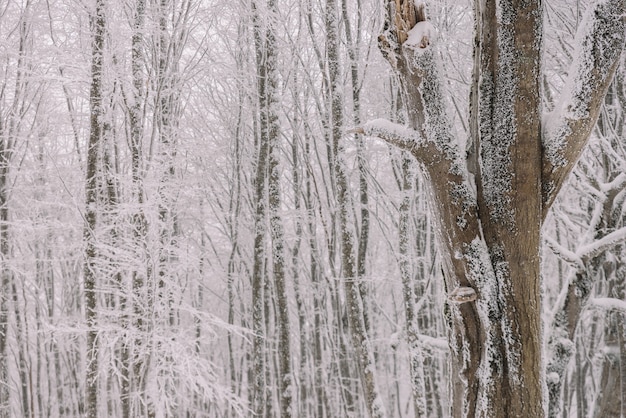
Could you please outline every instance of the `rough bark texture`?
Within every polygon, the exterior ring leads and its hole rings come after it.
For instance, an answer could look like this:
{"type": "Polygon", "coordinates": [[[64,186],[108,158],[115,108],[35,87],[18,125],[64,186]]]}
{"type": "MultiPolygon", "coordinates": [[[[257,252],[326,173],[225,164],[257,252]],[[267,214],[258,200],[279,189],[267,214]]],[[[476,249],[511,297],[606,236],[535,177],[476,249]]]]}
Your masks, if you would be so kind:
{"type": "MultiPolygon", "coordinates": [[[[0,142],[0,256],[3,261],[0,271],[0,382],[8,382],[8,356],[7,349],[8,327],[9,291],[9,286],[11,281],[10,272],[4,260],[8,259],[9,251],[9,237],[8,222],[9,218],[8,201],[8,195],[9,153],[7,141],[3,139],[0,142]]],[[[0,387],[0,417],[5,418],[9,416],[10,409],[9,398],[10,393],[8,384],[2,384],[0,387]]],[[[0,134],[4,129],[0,121],[0,134]]]]}
{"type": "Polygon", "coordinates": [[[542,1],[475,2],[474,67],[470,103],[470,134],[466,154],[461,150],[446,113],[446,100],[436,59],[434,29],[426,19],[423,5],[414,9],[413,2],[398,0],[389,3],[387,25],[379,40],[380,49],[395,71],[403,89],[409,128],[382,121],[368,122],[360,131],[377,136],[412,153],[419,163],[431,190],[431,208],[439,222],[437,229],[446,285],[449,297],[448,311],[452,364],[464,385],[454,385],[451,415],[457,417],[538,417],[544,414],[541,326],[540,269],[539,253],[541,225],[548,208],[579,155],[591,129],[576,131],[571,123],[594,124],[602,98],[615,70],[623,42],[622,1],[606,1],[593,10],[593,16],[581,32],[583,62],[574,62],[571,76],[593,85],[585,93],[564,91],[558,109],[585,109],[579,113],[565,111],[553,115],[547,127],[542,126],[541,87],[542,1]],[[552,126],[568,126],[559,132],[552,126]]]}
{"type": "Polygon", "coordinates": [[[424,359],[422,346],[419,340],[419,329],[417,306],[417,300],[410,261],[410,204],[411,198],[409,194],[412,190],[413,177],[410,173],[407,159],[403,158],[402,165],[401,190],[405,193],[399,208],[398,232],[399,240],[399,251],[400,255],[399,266],[402,283],[402,288],[406,326],[407,341],[409,348],[409,365],[411,380],[411,389],[416,417],[428,417],[424,371],[424,359]]]}
{"type": "MultiPolygon", "coordinates": [[[[274,286],[276,293],[277,311],[279,380],[278,384],[280,405],[280,416],[284,418],[291,417],[292,391],[290,328],[288,300],[286,289],[285,276],[286,264],[284,255],[285,251],[285,236],[283,222],[280,216],[281,198],[280,179],[281,173],[279,165],[280,139],[280,129],[278,115],[276,111],[278,104],[278,94],[277,54],[274,23],[269,19],[265,35],[265,62],[266,82],[265,101],[266,109],[260,109],[264,115],[265,125],[261,123],[261,141],[267,141],[269,145],[268,166],[268,190],[270,225],[270,233],[272,241],[273,271],[274,286]]],[[[268,0],[268,8],[271,14],[277,14],[277,5],[275,0],[268,0]]]]}
{"type": "Polygon", "coordinates": [[[85,311],[87,328],[87,338],[86,397],[85,401],[87,418],[94,418],[98,417],[98,375],[97,312],[97,293],[96,260],[97,256],[95,231],[97,219],[98,169],[98,156],[102,141],[102,126],[103,106],[102,89],[103,59],[105,28],[105,5],[103,0],[97,0],[95,12],[91,19],[93,32],[92,43],[91,79],[90,102],[90,133],[87,152],[86,187],[86,201],[84,235],[85,246],[84,277],[85,311]]]}
{"type": "MultiPolygon", "coordinates": [[[[265,274],[265,260],[266,254],[265,245],[267,204],[266,193],[267,162],[269,153],[269,145],[267,141],[260,141],[256,164],[255,189],[256,210],[254,222],[255,228],[254,251],[254,260],[252,276],[252,327],[254,335],[253,341],[252,366],[251,374],[252,378],[252,400],[251,404],[252,410],[256,416],[264,416],[265,410],[264,402],[266,389],[265,338],[264,290],[265,274]]],[[[257,88],[259,95],[259,109],[265,109],[266,69],[264,64],[263,39],[258,13],[253,1],[254,35],[257,69],[257,88]]],[[[261,125],[266,126],[266,112],[261,110],[261,125]]]]}
{"type": "Polygon", "coordinates": [[[380,418],[386,415],[383,403],[378,390],[375,374],[375,362],[370,340],[367,334],[366,317],[362,295],[359,283],[357,259],[355,255],[358,245],[355,239],[355,234],[351,226],[352,204],[348,188],[348,181],[342,147],[338,143],[343,134],[343,98],[341,92],[339,62],[339,33],[337,20],[340,15],[340,11],[336,0],[327,0],[326,5],[325,17],[330,97],[331,121],[330,149],[334,171],[334,179],[337,192],[337,207],[339,218],[342,269],[348,321],[352,340],[352,344],[356,354],[367,409],[370,417],[380,418]]]}

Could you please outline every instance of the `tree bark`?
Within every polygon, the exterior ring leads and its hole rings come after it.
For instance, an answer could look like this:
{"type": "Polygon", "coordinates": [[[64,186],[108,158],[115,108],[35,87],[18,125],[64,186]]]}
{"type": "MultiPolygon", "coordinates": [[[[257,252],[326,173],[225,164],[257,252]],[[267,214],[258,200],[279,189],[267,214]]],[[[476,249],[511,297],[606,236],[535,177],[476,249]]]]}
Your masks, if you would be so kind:
{"type": "MultiPolygon", "coordinates": [[[[265,73],[266,77],[265,104],[266,108],[260,111],[266,114],[266,126],[261,125],[261,141],[267,141],[269,145],[268,156],[268,180],[270,231],[272,243],[273,276],[277,302],[278,314],[277,320],[278,330],[278,356],[279,370],[278,383],[280,406],[280,416],[284,418],[291,417],[292,387],[289,309],[285,284],[285,250],[284,227],[279,212],[281,205],[281,196],[280,181],[281,173],[279,165],[280,137],[280,129],[277,111],[278,102],[277,53],[274,24],[271,16],[267,24],[265,39],[265,73]]],[[[270,13],[276,17],[278,11],[276,1],[268,0],[268,8],[270,13]]]]}
{"type": "Polygon", "coordinates": [[[353,347],[356,353],[367,410],[371,417],[382,417],[386,415],[375,377],[375,362],[365,322],[365,312],[358,281],[357,259],[355,259],[355,235],[350,224],[351,212],[351,200],[349,194],[345,163],[339,141],[342,135],[343,123],[343,97],[341,93],[338,47],[339,43],[339,33],[337,23],[340,13],[336,0],[327,0],[325,15],[330,101],[332,123],[330,127],[330,149],[334,170],[334,179],[336,183],[339,224],[341,243],[341,256],[344,287],[347,309],[347,313],[353,347]]]}
{"type": "Polygon", "coordinates": [[[417,312],[417,298],[411,270],[410,253],[410,208],[412,184],[414,179],[410,176],[408,155],[402,157],[401,189],[404,194],[399,210],[398,230],[399,244],[399,263],[405,314],[407,341],[409,348],[409,365],[414,408],[416,418],[428,416],[424,370],[423,350],[419,338],[419,328],[417,312]]]}
{"type": "MultiPolygon", "coordinates": [[[[253,380],[252,385],[252,410],[257,417],[264,417],[266,412],[265,398],[267,389],[265,352],[266,338],[265,315],[265,297],[264,293],[266,277],[265,271],[266,249],[266,235],[267,231],[266,218],[268,210],[268,205],[266,192],[267,184],[267,170],[270,147],[268,141],[259,140],[257,150],[255,184],[255,198],[256,204],[254,222],[254,259],[252,275],[252,319],[253,341],[252,356],[253,362],[251,374],[253,380]]],[[[259,130],[261,138],[267,126],[267,111],[265,94],[267,81],[266,74],[264,43],[259,13],[255,2],[252,2],[253,12],[254,37],[257,71],[257,83],[258,107],[260,114],[259,130]]]]}
{"type": "Polygon", "coordinates": [[[102,143],[103,95],[102,97],[103,62],[105,27],[105,0],[97,0],[94,13],[91,17],[92,31],[91,84],[90,93],[90,132],[87,151],[87,158],[85,200],[85,223],[83,233],[85,244],[84,271],[84,283],[85,311],[87,328],[86,385],[85,410],[87,418],[97,418],[99,393],[98,376],[98,312],[97,281],[96,271],[97,257],[95,232],[97,220],[99,182],[98,177],[98,167],[99,155],[102,143]]]}

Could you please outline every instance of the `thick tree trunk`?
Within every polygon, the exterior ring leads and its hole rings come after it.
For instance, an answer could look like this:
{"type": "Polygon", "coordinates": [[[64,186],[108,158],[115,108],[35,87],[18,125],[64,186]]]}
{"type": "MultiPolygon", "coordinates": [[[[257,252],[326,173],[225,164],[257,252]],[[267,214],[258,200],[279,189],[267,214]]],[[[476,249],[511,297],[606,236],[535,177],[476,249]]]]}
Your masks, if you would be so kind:
{"type": "Polygon", "coordinates": [[[613,74],[623,43],[622,1],[615,0],[600,4],[577,38],[584,44],[580,58],[570,69],[573,87],[563,92],[561,106],[572,110],[583,108],[579,113],[557,112],[544,127],[541,118],[541,57],[542,17],[541,2],[475,2],[475,57],[470,109],[470,134],[466,157],[452,133],[434,51],[435,29],[426,19],[423,5],[416,8],[408,1],[390,2],[386,29],[379,39],[381,50],[396,72],[404,92],[409,128],[382,121],[371,121],[356,131],[376,136],[411,152],[419,162],[431,190],[431,209],[435,215],[448,299],[452,369],[458,371],[463,385],[454,385],[452,416],[537,417],[544,415],[539,258],[541,225],[548,208],[579,155],[598,114],[599,105],[613,74]],[[594,54],[602,54],[603,60],[593,60],[594,54]]]}

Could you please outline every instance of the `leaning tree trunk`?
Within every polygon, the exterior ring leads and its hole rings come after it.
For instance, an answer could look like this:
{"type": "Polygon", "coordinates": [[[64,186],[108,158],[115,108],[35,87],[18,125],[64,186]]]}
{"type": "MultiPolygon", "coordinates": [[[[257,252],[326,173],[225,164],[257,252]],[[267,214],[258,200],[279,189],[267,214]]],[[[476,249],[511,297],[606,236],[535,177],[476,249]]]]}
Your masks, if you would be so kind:
{"type": "Polygon", "coordinates": [[[470,102],[470,135],[466,153],[459,146],[446,111],[446,100],[437,63],[435,29],[426,19],[423,5],[415,8],[413,2],[399,0],[390,3],[386,30],[379,38],[380,49],[395,71],[403,90],[409,128],[378,119],[367,123],[356,131],[379,137],[412,153],[419,163],[430,190],[431,209],[435,214],[448,303],[452,371],[460,375],[451,378],[464,383],[453,387],[451,416],[539,417],[544,415],[544,379],[542,365],[540,276],[540,231],[543,220],[558,191],[578,158],[596,121],[600,104],[614,73],[623,45],[623,1],[611,0],[599,4],[583,25],[577,39],[582,45],[569,73],[570,80],[554,112],[542,121],[541,106],[541,72],[542,10],[540,1],[476,2],[474,66],[470,102]]]}

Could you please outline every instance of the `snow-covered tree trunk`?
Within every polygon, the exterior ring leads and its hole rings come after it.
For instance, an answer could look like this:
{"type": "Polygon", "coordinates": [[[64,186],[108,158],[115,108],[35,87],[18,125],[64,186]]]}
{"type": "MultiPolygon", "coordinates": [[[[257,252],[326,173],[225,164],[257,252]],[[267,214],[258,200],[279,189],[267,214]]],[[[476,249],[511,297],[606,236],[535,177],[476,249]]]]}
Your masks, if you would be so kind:
{"type": "Polygon", "coordinates": [[[272,244],[272,269],[277,307],[278,347],[278,384],[281,418],[287,418],[292,416],[292,390],[290,332],[289,309],[285,281],[286,277],[285,242],[283,222],[279,213],[282,201],[280,184],[281,170],[279,165],[280,149],[280,130],[278,110],[278,76],[277,59],[278,51],[276,43],[276,28],[273,22],[278,13],[277,0],[269,0],[267,6],[270,14],[265,33],[264,62],[266,81],[265,79],[264,108],[259,109],[263,115],[261,119],[261,142],[266,141],[269,147],[268,154],[268,193],[270,232],[272,244]]]}
{"type": "MultiPolygon", "coordinates": [[[[147,221],[143,210],[144,198],[143,169],[143,106],[145,83],[143,75],[144,55],[144,42],[145,0],[138,0],[135,5],[132,25],[133,31],[131,45],[132,102],[128,104],[128,120],[130,129],[131,171],[132,175],[133,195],[137,208],[131,219],[134,240],[137,244],[136,250],[137,268],[131,272],[131,284],[132,290],[131,297],[134,315],[131,322],[127,310],[127,301],[122,290],[119,308],[122,312],[122,326],[128,329],[135,327],[139,330],[144,320],[141,307],[138,307],[136,297],[143,291],[146,281],[147,266],[145,247],[147,240],[147,221]]],[[[132,394],[139,391],[137,386],[142,367],[141,361],[137,361],[131,347],[141,347],[143,343],[138,337],[133,343],[127,338],[122,344],[119,360],[121,364],[120,400],[123,417],[131,416],[132,401],[132,394]]]]}
{"type": "Polygon", "coordinates": [[[412,184],[414,180],[410,172],[408,157],[403,156],[401,168],[402,172],[399,181],[404,194],[399,209],[398,231],[399,247],[399,266],[402,283],[402,289],[404,304],[406,337],[409,348],[409,365],[411,380],[411,387],[415,412],[415,417],[427,417],[427,408],[423,353],[422,345],[419,339],[419,329],[417,305],[418,301],[410,262],[410,241],[411,237],[410,230],[410,206],[411,198],[409,194],[413,189],[412,184]]]}
{"type": "Polygon", "coordinates": [[[332,122],[330,128],[330,147],[334,184],[337,191],[337,207],[339,219],[342,270],[348,320],[352,343],[357,359],[367,410],[371,417],[380,418],[386,415],[383,403],[377,385],[375,371],[375,362],[371,342],[367,334],[365,315],[361,290],[359,284],[357,258],[355,254],[358,247],[355,238],[355,234],[350,224],[352,204],[349,194],[346,164],[342,154],[343,150],[339,143],[341,136],[344,116],[343,105],[343,96],[340,89],[339,40],[338,19],[341,13],[336,0],[326,0],[325,18],[329,85],[331,117],[332,122]]]}
{"type": "MultiPolygon", "coordinates": [[[[11,149],[12,145],[8,137],[5,133],[6,128],[0,120],[0,257],[3,261],[0,270],[0,382],[9,382],[8,339],[9,302],[10,286],[12,281],[11,272],[7,264],[4,260],[8,260],[10,252],[9,235],[9,207],[8,209],[10,163],[11,159],[11,149]]],[[[10,417],[10,388],[8,384],[0,384],[0,417],[5,418],[10,417]]]]}
{"type": "Polygon", "coordinates": [[[271,149],[267,134],[269,107],[267,101],[268,79],[266,36],[259,5],[252,1],[254,32],[254,40],[256,63],[258,108],[260,115],[258,134],[258,145],[256,157],[255,193],[254,242],[254,259],[252,275],[252,328],[254,335],[252,353],[252,410],[256,416],[265,416],[272,407],[266,403],[268,387],[268,370],[269,366],[266,361],[266,352],[267,320],[266,316],[267,269],[266,264],[268,256],[266,247],[268,228],[266,219],[268,215],[269,205],[267,192],[269,156],[271,149]]]}
{"type": "Polygon", "coordinates": [[[95,233],[97,220],[98,194],[99,181],[98,176],[99,155],[102,142],[103,96],[102,80],[103,76],[103,59],[105,36],[105,0],[97,0],[94,13],[91,17],[92,29],[92,48],[90,102],[90,131],[87,152],[85,211],[84,217],[85,221],[83,236],[85,242],[84,281],[85,312],[87,328],[86,379],[85,409],[87,418],[95,418],[99,416],[98,409],[99,388],[98,381],[98,323],[97,316],[98,308],[97,285],[98,279],[96,273],[97,254],[95,233]]]}
{"type": "Polygon", "coordinates": [[[426,19],[423,5],[416,7],[409,1],[390,2],[385,30],[379,38],[380,50],[396,72],[403,90],[409,127],[378,120],[366,123],[358,131],[380,138],[412,153],[418,162],[431,190],[431,209],[435,215],[448,300],[452,370],[457,370],[464,385],[454,385],[452,416],[537,417],[544,415],[544,373],[542,362],[540,276],[540,233],[543,220],[558,191],[577,160],[596,121],[600,105],[614,73],[623,45],[624,30],[622,0],[607,0],[596,5],[583,24],[577,38],[580,47],[555,112],[543,119],[541,104],[541,79],[542,10],[540,1],[475,2],[475,34],[474,67],[470,100],[470,136],[464,151],[453,134],[437,61],[435,28],[426,19]]]}

